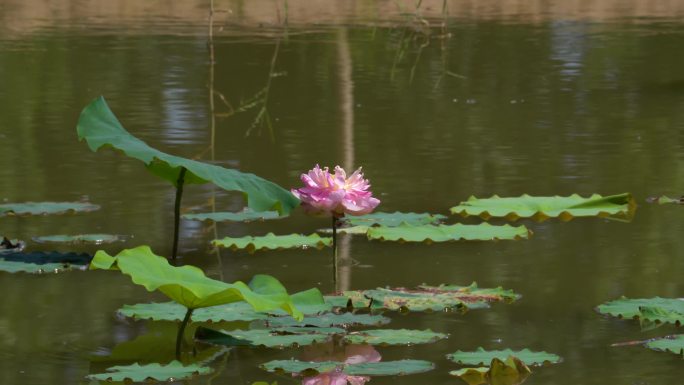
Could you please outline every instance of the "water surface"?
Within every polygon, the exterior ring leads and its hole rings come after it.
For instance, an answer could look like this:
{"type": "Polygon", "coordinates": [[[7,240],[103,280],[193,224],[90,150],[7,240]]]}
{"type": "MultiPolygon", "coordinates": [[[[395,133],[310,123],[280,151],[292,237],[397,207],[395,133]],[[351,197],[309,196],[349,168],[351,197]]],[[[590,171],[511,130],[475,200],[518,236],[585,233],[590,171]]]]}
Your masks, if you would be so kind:
{"type": "MultiPolygon", "coordinates": [[[[535,371],[527,384],[674,384],[684,375],[684,367],[678,357],[637,347],[611,348],[610,343],[677,333],[671,326],[641,333],[638,323],[604,318],[592,311],[597,304],[618,297],[681,297],[684,268],[682,214],[679,207],[645,205],[646,196],[663,193],[678,196],[684,188],[684,28],[679,19],[658,13],[650,17],[561,17],[556,13],[521,18],[501,11],[504,16],[452,14],[446,21],[436,16],[423,23],[398,15],[389,21],[361,13],[356,21],[318,25],[294,22],[287,28],[218,22],[212,44],[208,44],[207,27],[198,21],[156,16],[148,25],[133,17],[102,21],[21,17],[0,36],[0,175],[0,198],[8,201],[87,200],[103,205],[99,212],[75,216],[2,218],[2,233],[22,238],[60,233],[102,232],[133,235],[126,245],[149,244],[160,254],[169,254],[174,189],[148,174],[141,164],[108,150],[95,154],[76,138],[75,125],[82,107],[102,94],[128,130],[158,149],[255,173],[288,188],[299,185],[298,176],[315,164],[363,166],[384,211],[442,212],[470,196],[553,195],[632,192],[640,205],[631,224],[592,218],[572,221],[522,222],[535,232],[529,241],[406,245],[370,242],[361,237],[343,241],[344,253],[360,263],[342,270],[341,285],[352,289],[446,283],[502,286],[523,294],[521,301],[464,314],[392,315],[394,327],[426,328],[451,334],[449,340],[427,346],[378,349],[385,359],[417,358],[435,361],[437,369],[423,375],[372,379],[377,384],[446,384],[461,381],[446,374],[457,367],[443,357],[456,350],[522,348],[551,351],[564,357],[564,363],[535,371]],[[259,107],[227,117],[230,108],[216,96],[213,136],[210,88],[236,108],[266,87],[271,76],[267,107],[273,125],[253,124],[259,107]]],[[[118,320],[113,313],[122,305],[161,299],[115,274],[75,272],[61,275],[1,274],[0,282],[5,294],[0,306],[0,378],[3,384],[87,383],[83,377],[91,371],[90,354],[104,351],[145,331],[146,323],[118,320]]],[[[293,291],[315,286],[331,292],[329,249],[247,253],[222,251],[219,264],[209,245],[215,230],[205,223],[183,222],[182,261],[201,266],[213,276],[231,281],[262,273],[274,274],[293,291]]],[[[298,357],[298,350],[234,349],[213,383],[249,383],[260,380],[294,384],[294,380],[265,373],[256,366],[271,359],[298,357]]],[[[218,225],[217,235],[313,232],[329,223],[297,213],[286,219],[266,223],[218,225]]],[[[186,210],[208,209],[213,198],[220,210],[240,210],[241,196],[217,191],[210,186],[188,186],[184,200],[186,210]]],[[[204,385],[207,377],[188,382],[204,385]]],[[[125,245],[107,246],[113,253],[125,245]]]]}

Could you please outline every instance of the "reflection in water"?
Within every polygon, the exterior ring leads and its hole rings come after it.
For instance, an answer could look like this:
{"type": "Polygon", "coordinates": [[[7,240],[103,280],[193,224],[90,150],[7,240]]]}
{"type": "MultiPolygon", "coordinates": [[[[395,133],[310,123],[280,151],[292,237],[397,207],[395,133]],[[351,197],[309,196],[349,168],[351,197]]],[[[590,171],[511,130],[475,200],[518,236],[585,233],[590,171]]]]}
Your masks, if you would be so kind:
{"type": "MultiPolygon", "coordinates": [[[[333,361],[342,362],[346,364],[356,364],[370,362],[379,362],[381,358],[380,354],[370,345],[338,345],[333,341],[323,344],[312,345],[305,348],[302,354],[302,360],[318,362],[321,361],[333,361]]],[[[338,368],[337,370],[327,373],[322,373],[316,376],[304,378],[301,385],[362,385],[371,380],[369,376],[358,376],[348,375],[338,368]]]]}

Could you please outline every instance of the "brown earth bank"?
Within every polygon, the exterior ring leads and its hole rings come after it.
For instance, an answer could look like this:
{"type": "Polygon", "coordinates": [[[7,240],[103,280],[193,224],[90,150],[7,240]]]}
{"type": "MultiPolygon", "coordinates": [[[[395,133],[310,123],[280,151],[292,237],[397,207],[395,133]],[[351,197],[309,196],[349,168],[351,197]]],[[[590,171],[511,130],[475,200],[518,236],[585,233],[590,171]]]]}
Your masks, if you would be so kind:
{"type": "MultiPolygon", "coordinates": [[[[289,26],[393,23],[413,14],[426,19],[443,17],[446,13],[451,17],[476,20],[483,19],[507,20],[513,22],[538,22],[560,19],[586,19],[592,21],[603,21],[615,19],[626,19],[637,21],[642,18],[666,18],[672,20],[681,19],[684,14],[684,1],[678,0],[442,0],[389,0],[367,1],[294,0],[213,0],[215,26],[220,27],[260,28],[281,25],[286,19],[289,26]]],[[[207,23],[212,0],[186,0],[182,1],[160,0],[1,0],[0,5],[0,32],[6,35],[29,33],[37,29],[55,27],[61,24],[89,27],[116,27],[125,25],[133,30],[161,24],[186,25],[191,31],[207,23]]]]}

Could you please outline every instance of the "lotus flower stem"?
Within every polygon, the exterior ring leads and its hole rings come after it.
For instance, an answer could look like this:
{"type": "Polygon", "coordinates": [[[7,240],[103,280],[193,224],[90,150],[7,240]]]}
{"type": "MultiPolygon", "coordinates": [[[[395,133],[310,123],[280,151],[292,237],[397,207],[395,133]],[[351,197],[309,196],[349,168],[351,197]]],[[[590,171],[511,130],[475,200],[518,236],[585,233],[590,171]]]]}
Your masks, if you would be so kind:
{"type": "Polygon", "coordinates": [[[185,329],[191,318],[194,309],[188,308],[186,312],[185,316],[181,324],[180,324],[177,336],[175,354],[176,360],[181,361],[181,347],[183,339],[185,329]]]}
{"type": "Polygon", "coordinates": [[[338,264],[337,257],[337,223],[338,219],[336,215],[332,214],[332,234],[333,262],[332,260],[333,266],[333,284],[336,285],[337,281],[338,264]]]}
{"type": "Polygon", "coordinates": [[[180,214],[180,208],[183,191],[184,179],[186,172],[187,171],[185,167],[181,167],[177,181],[176,186],[176,192],[174,212],[174,234],[172,254],[172,258],[174,261],[177,257],[178,246],[179,236],[180,214]]]}

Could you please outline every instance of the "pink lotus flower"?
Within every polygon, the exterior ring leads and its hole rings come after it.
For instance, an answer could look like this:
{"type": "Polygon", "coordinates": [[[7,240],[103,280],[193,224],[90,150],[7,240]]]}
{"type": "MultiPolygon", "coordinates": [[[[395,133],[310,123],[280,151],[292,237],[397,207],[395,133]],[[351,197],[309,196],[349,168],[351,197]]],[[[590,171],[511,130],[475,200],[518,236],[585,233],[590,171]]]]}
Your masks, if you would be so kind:
{"type": "Polygon", "coordinates": [[[371,187],[368,180],[364,179],[361,168],[357,169],[348,179],[345,170],[336,165],[334,174],[329,173],[328,167],[322,169],[317,165],[306,174],[300,175],[305,187],[291,190],[294,195],[302,201],[302,206],[310,215],[332,215],[338,217],[349,215],[361,215],[369,213],[381,202],[377,199],[372,197],[372,192],[367,190],[371,187]]]}

